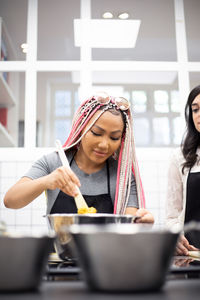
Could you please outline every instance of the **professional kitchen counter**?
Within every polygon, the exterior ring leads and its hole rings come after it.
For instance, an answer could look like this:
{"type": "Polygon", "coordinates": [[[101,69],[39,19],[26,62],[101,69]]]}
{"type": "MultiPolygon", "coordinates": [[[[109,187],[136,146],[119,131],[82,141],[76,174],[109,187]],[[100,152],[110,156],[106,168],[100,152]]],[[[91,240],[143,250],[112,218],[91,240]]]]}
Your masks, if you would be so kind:
{"type": "Polygon", "coordinates": [[[191,300],[199,299],[200,295],[200,278],[196,279],[179,279],[167,280],[165,284],[161,290],[157,292],[139,293],[104,293],[89,291],[85,284],[81,281],[49,281],[43,282],[40,288],[37,292],[20,293],[10,294],[12,293],[4,294],[0,293],[0,299],[3,300],[35,300],[39,299],[43,300],[47,299],[49,300],[53,299],[60,300],[75,300],[83,299],[87,300],[90,299],[103,300],[110,299],[108,300],[121,299],[135,299],[133,300],[141,299],[139,300],[146,299],[150,300],[163,299],[169,300],[172,299],[180,300],[193,299],[191,300]]]}
{"type": "Polygon", "coordinates": [[[64,261],[66,262],[61,261],[55,262],[49,261],[41,284],[37,291],[33,291],[14,293],[4,293],[0,292],[0,300],[35,300],[39,299],[43,300],[47,299],[49,300],[53,299],[60,300],[65,299],[69,300],[90,299],[104,300],[109,299],[109,300],[120,299],[147,299],[149,300],[164,299],[168,300],[173,299],[179,300],[192,299],[192,300],[199,299],[200,295],[200,263],[199,259],[191,259],[190,257],[178,256],[173,258],[172,264],[166,277],[166,281],[162,288],[158,291],[142,293],[130,292],[132,293],[104,292],[91,291],[83,281],[83,275],[80,269],[75,262],[64,261]]]}

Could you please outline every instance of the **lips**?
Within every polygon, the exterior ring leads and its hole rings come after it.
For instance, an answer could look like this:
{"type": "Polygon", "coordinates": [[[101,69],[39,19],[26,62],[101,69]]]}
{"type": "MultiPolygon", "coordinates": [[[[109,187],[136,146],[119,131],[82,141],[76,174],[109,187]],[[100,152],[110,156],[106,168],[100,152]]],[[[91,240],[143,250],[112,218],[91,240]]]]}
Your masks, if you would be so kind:
{"type": "Polygon", "coordinates": [[[107,155],[108,154],[97,150],[94,150],[95,155],[101,157],[106,157],[107,155]]]}

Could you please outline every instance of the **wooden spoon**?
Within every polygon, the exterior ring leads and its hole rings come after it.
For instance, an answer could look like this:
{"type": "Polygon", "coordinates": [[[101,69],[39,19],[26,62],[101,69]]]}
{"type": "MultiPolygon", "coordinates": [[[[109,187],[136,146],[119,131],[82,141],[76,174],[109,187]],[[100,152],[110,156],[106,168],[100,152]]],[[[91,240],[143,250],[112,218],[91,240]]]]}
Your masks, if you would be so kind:
{"type": "MultiPolygon", "coordinates": [[[[76,186],[78,193],[74,198],[77,208],[78,212],[80,210],[88,211],[89,209],[89,208],[78,187],[79,186],[76,186]]],[[[68,167],[70,169],[71,169],[68,161],[64,151],[61,144],[60,140],[56,140],[56,147],[59,154],[60,160],[61,158],[62,165],[68,167]]]]}

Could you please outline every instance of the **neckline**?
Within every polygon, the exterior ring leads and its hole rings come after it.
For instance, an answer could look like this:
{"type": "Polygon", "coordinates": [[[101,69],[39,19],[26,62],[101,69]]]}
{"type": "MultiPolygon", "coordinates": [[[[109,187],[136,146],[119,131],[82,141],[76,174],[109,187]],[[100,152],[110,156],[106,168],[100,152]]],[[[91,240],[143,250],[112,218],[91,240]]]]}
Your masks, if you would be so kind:
{"type": "Polygon", "coordinates": [[[75,157],[73,157],[70,163],[70,165],[74,164],[75,168],[78,169],[79,172],[86,176],[92,176],[97,174],[101,172],[106,168],[106,164],[99,170],[95,172],[89,174],[80,169],[75,159],[73,158],[75,157]]]}
{"type": "Polygon", "coordinates": [[[86,173],[82,170],[81,170],[75,160],[75,156],[76,152],[75,152],[72,157],[69,164],[71,166],[74,160],[74,164],[75,168],[76,169],[83,175],[87,177],[91,177],[96,175],[97,174],[101,172],[106,168],[107,180],[108,193],[110,194],[110,178],[109,163],[107,159],[106,162],[103,168],[96,172],[89,174],[86,173]]]}

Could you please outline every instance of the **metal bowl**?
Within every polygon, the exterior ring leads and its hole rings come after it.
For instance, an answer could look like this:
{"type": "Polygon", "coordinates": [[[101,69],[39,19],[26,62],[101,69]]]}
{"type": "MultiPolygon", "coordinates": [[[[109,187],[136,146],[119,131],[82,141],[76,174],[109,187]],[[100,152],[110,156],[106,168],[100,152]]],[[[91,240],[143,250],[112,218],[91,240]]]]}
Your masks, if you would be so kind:
{"type": "Polygon", "coordinates": [[[68,229],[74,239],[80,263],[83,270],[84,277],[90,289],[106,291],[143,291],[156,290],[161,288],[165,281],[166,274],[172,257],[179,234],[178,232],[173,232],[165,230],[155,230],[150,226],[142,226],[138,224],[118,224],[114,226],[113,224],[104,226],[72,225],[68,229]]]}
{"type": "Polygon", "coordinates": [[[52,242],[53,238],[46,236],[39,237],[11,236],[0,236],[0,268],[1,272],[0,281],[0,291],[5,291],[9,292],[30,290],[38,288],[41,282],[43,273],[48,259],[49,252],[52,246],[52,242]]]}
{"type": "Polygon", "coordinates": [[[130,215],[120,215],[108,214],[98,213],[96,214],[51,214],[47,215],[47,217],[49,228],[52,231],[56,234],[56,238],[54,244],[55,249],[60,258],[64,260],[73,259],[77,259],[73,249],[74,247],[73,241],[71,236],[69,233],[67,228],[73,224],[88,224],[92,225],[97,224],[99,225],[125,223],[133,223],[137,217],[130,215]]]}

